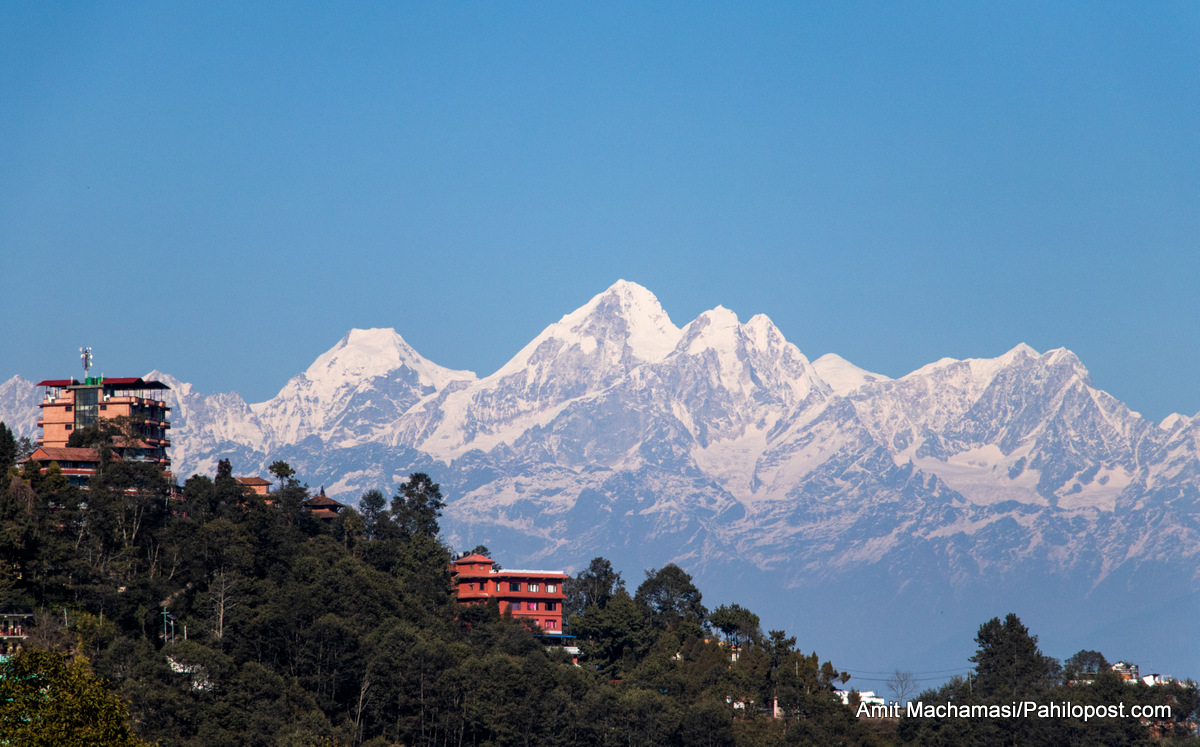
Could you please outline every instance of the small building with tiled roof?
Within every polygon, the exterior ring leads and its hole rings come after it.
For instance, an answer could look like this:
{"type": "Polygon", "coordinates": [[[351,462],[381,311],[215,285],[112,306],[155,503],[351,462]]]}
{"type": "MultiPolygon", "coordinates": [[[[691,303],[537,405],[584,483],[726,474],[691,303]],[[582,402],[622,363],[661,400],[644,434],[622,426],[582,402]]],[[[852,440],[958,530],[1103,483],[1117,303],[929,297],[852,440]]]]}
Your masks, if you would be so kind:
{"type": "Polygon", "coordinates": [[[85,487],[98,470],[101,460],[100,452],[96,449],[75,447],[38,446],[27,459],[36,461],[43,465],[41,469],[44,472],[51,462],[57,463],[63,474],[71,484],[80,487],[85,487]]]}
{"type": "Polygon", "coordinates": [[[234,480],[250,492],[257,495],[266,496],[272,483],[262,477],[254,476],[248,477],[235,477],[234,480]]]}
{"type": "Polygon", "coordinates": [[[322,487],[319,494],[309,500],[306,504],[312,517],[318,519],[325,521],[331,521],[337,517],[340,511],[345,505],[325,495],[324,487],[322,487]]]}

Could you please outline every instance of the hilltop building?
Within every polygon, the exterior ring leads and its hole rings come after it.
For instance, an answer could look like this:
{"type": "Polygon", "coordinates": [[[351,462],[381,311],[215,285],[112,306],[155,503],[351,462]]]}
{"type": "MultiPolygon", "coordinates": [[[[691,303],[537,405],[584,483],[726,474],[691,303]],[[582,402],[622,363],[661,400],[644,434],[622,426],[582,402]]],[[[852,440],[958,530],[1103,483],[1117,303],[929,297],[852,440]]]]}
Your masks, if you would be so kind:
{"type": "Polygon", "coordinates": [[[497,599],[502,612],[507,611],[515,618],[527,620],[540,626],[548,636],[563,636],[563,607],[566,597],[562,583],[569,578],[563,571],[531,570],[496,570],[494,561],[484,555],[471,554],[451,562],[452,582],[460,605],[486,604],[492,598],[497,599]]]}
{"type": "Polygon", "coordinates": [[[112,446],[114,459],[159,464],[170,479],[170,461],[166,450],[171,444],[166,432],[170,427],[168,416],[169,406],[159,398],[159,392],[170,388],[159,381],[146,381],[140,378],[85,377],[82,382],[74,379],[46,380],[37,383],[44,391],[36,424],[40,431],[36,448],[29,458],[43,464],[56,462],[72,485],[86,487],[99,468],[101,455],[98,449],[67,446],[72,434],[79,430],[97,425],[100,421],[125,416],[135,438],[117,440],[112,446]]]}
{"type": "Polygon", "coordinates": [[[1119,661],[1110,668],[1127,683],[1136,684],[1140,679],[1138,664],[1123,661],[1119,661]]]}
{"type": "Polygon", "coordinates": [[[167,449],[171,444],[166,432],[170,427],[168,416],[170,408],[160,397],[160,392],[170,387],[158,381],[146,381],[140,378],[109,378],[99,376],[86,378],[81,382],[73,379],[43,380],[37,385],[45,388],[37,424],[41,432],[37,442],[38,446],[49,449],[67,448],[72,432],[94,426],[102,420],[124,416],[129,418],[137,434],[136,440],[114,446],[121,459],[156,463],[169,473],[170,465],[167,449]]]}
{"type": "Polygon", "coordinates": [[[29,459],[44,464],[54,462],[58,464],[69,483],[78,487],[86,486],[99,467],[101,459],[99,450],[90,448],[68,447],[50,447],[40,446],[31,453],[29,459]]]}
{"type": "Polygon", "coordinates": [[[306,504],[312,517],[327,522],[332,522],[338,515],[340,511],[346,505],[326,496],[323,485],[318,495],[308,500],[306,504]]]}
{"type": "Polygon", "coordinates": [[[248,492],[257,495],[264,496],[268,496],[271,483],[267,480],[258,476],[232,478],[248,492]]]}

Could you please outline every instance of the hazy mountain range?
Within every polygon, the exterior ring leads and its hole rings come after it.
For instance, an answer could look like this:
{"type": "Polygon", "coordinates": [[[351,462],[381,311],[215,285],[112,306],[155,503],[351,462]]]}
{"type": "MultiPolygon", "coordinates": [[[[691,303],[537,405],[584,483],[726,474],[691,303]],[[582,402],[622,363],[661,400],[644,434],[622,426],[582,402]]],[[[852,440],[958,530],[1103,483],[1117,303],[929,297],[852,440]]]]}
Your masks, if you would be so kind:
{"type": "MultiPolygon", "coordinates": [[[[1200,674],[1196,655],[1168,648],[1165,629],[1195,621],[1200,567],[1200,418],[1175,415],[1153,424],[1092,384],[1082,363],[1064,348],[1040,353],[1022,344],[992,359],[938,360],[898,379],[870,373],[833,354],[811,361],[762,314],[743,322],[721,306],[678,328],[647,289],[622,280],[546,329],[496,372],[486,377],[444,368],[422,357],[392,329],[353,330],[267,402],[248,404],[235,394],[204,394],[168,373],[149,372],[171,386],[173,458],[176,474],[213,473],[218,459],[231,458],[236,474],[266,475],[266,464],[285,458],[310,485],[349,502],[371,487],[389,490],[411,470],[430,472],[448,495],[445,534],[459,548],[486,542],[505,565],[579,568],[596,555],[610,557],[635,587],[642,569],[674,561],[696,574],[714,601],[741,601],[826,654],[918,669],[923,662],[952,666],[969,653],[975,627],[990,616],[1016,610],[1056,656],[1091,647],[1181,676],[1200,674]]],[[[21,434],[34,435],[37,391],[16,376],[0,386],[0,418],[21,434]]]]}

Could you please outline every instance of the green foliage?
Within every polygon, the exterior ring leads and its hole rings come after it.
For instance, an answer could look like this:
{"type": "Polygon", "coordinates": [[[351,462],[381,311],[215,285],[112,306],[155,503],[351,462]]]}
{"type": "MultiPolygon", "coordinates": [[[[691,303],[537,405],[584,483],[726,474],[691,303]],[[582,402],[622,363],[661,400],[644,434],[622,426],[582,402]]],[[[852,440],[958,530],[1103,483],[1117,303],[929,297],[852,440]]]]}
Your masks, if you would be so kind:
{"type": "Polygon", "coordinates": [[[1115,709],[1109,717],[1085,720],[1068,714],[1049,713],[1036,716],[1005,717],[1000,711],[991,717],[985,710],[979,717],[962,716],[901,718],[896,734],[898,744],[922,745],[1005,744],[1147,745],[1161,743],[1195,744],[1188,721],[1196,716],[1198,699],[1194,683],[1149,687],[1143,684],[1131,685],[1112,672],[1100,652],[1082,650],[1067,661],[1066,681],[1083,672],[1095,673],[1093,683],[1059,684],[1060,668],[1057,661],[1041,654],[1034,637],[1014,614],[1009,614],[1002,623],[997,617],[983,624],[978,631],[975,673],[969,678],[955,678],[939,688],[919,694],[914,700],[928,705],[951,704],[960,708],[1001,708],[1028,701],[1041,705],[1069,703],[1079,707],[1102,706],[1115,709]],[[1172,717],[1144,722],[1131,716],[1134,705],[1170,705],[1172,717]]]}
{"type": "Polygon", "coordinates": [[[16,654],[0,665],[0,737],[5,743],[38,747],[68,747],[94,745],[133,746],[145,744],[132,734],[127,711],[120,699],[109,693],[92,672],[86,660],[79,656],[69,660],[60,654],[48,651],[28,650],[16,654]]]}
{"type": "Polygon", "coordinates": [[[17,442],[13,433],[4,422],[0,421],[0,478],[5,477],[10,469],[15,466],[18,454],[18,447],[17,442]]]}
{"type": "Polygon", "coordinates": [[[365,527],[366,539],[371,540],[379,538],[378,531],[378,522],[386,507],[386,499],[381,491],[373,489],[365,492],[361,497],[359,503],[359,510],[363,519],[365,527]]]}
{"type": "Polygon", "coordinates": [[[268,469],[269,473],[279,480],[281,489],[287,487],[292,481],[296,471],[285,461],[277,460],[270,465],[268,469]]]}
{"type": "MultiPolygon", "coordinates": [[[[689,745],[876,744],[882,739],[832,694],[848,677],[779,629],[762,635],[758,615],[736,604],[722,605],[709,615],[690,576],[676,564],[650,571],[632,598],[609,561],[598,557],[566,585],[570,630],[583,653],[579,667],[493,603],[460,608],[450,593],[449,551],[437,534],[444,497],[428,474],[411,475],[390,505],[374,490],[328,525],[308,516],[309,491],[286,470],[275,470],[282,485],[265,500],[242,489],[223,465],[215,479],[192,477],[176,501],[152,466],[106,460],[86,494],[71,486],[56,465],[32,465],[0,486],[0,560],[16,570],[0,591],[39,610],[36,640],[87,655],[97,671],[95,698],[118,696],[130,709],[111,723],[135,724],[140,737],[186,747],[214,744],[441,745],[689,745]]],[[[1033,691],[1054,698],[1055,663],[1037,650],[1036,639],[1012,616],[980,628],[976,676],[923,695],[973,703],[1033,691]]],[[[984,722],[905,719],[895,733],[903,743],[988,744],[1016,736],[1019,743],[1136,744],[1149,733],[1143,725],[1118,720],[1099,727],[1072,722],[1011,726],[984,722]]],[[[1181,716],[1164,730],[1183,735],[1182,719],[1196,711],[1195,688],[1130,688],[1109,675],[1070,695],[1074,700],[1131,697],[1169,700],[1181,716]]]]}
{"type": "Polygon", "coordinates": [[[712,612],[709,617],[709,621],[713,628],[721,632],[732,647],[739,648],[746,642],[758,642],[762,639],[759,617],[755,614],[737,604],[727,606],[723,605],[712,612]]]}
{"type": "Polygon", "coordinates": [[[587,568],[565,582],[564,591],[567,597],[564,610],[568,617],[572,618],[584,614],[591,606],[602,610],[618,591],[624,591],[624,584],[619,573],[613,569],[609,560],[598,556],[592,560],[587,568]]]}
{"type": "Polygon", "coordinates": [[[701,591],[693,584],[691,576],[673,562],[660,569],[646,570],[646,579],[637,589],[635,600],[649,615],[655,627],[663,629],[687,622],[703,626],[707,617],[707,611],[703,605],[701,591]]]}
{"type": "Polygon", "coordinates": [[[981,698],[995,698],[999,700],[1012,700],[1037,696],[1057,684],[1061,670],[1056,660],[1043,655],[1037,646],[1037,636],[1032,635],[1015,614],[1009,613],[1003,622],[996,617],[981,626],[976,637],[978,651],[970,660],[976,665],[974,687],[981,698]]]}
{"type": "Polygon", "coordinates": [[[394,496],[391,507],[391,517],[401,537],[407,539],[417,536],[436,537],[439,531],[438,519],[445,504],[439,486],[425,473],[413,473],[401,487],[400,495],[394,496]]]}
{"type": "Polygon", "coordinates": [[[1093,678],[1103,672],[1110,670],[1110,664],[1100,652],[1091,650],[1081,650],[1063,662],[1063,680],[1065,685],[1079,677],[1093,678]]]}

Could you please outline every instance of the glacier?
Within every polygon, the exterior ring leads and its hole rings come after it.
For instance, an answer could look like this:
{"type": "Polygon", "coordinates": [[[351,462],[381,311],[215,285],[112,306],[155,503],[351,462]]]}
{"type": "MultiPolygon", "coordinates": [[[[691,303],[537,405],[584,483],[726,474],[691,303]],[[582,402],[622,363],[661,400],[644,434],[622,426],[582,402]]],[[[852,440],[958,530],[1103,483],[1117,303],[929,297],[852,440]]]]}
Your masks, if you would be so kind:
{"type": "MultiPolygon", "coordinates": [[[[608,556],[635,586],[640,570],[675,561],[694,573],[714,602],[735,601],[755,609],[769,626],[786,627],[826,657],[840,653],[879,671],[965,661],[976,626],[991,616],[1016,611],[1063,658],[1084,647],[1146,664],[1179,676],[1197,675],[1200,659],[1171,654],[1164,630],[1200,613],[1200,418],[1174,415],[1155,425],[1093,385],[1082,362],[1067,349],[1039,352],[1022,343],[994,358],[936,361],[895,379],[860,368],[833,353],[811,361],[763,314],[744,321],[720,305],[678,328],[648,289],[623,279],[552,324],[490,376],[444,368],[422,357],[393,329],[353,330],[266,402],[247,403],[234,393],[204,394],[166,372],[148,373],[171,386],[173,461],[177,475],[212,474],[219,459],[231,459],[237,474],[265,474],[269,463],[284,458],[309,483],[351,504],[367,489],[393,491],[411,470],[430,473],[448,496],[443,532],[457,548],[487,544],[509,564],[582,568],[595,555],[608,556]],[[911,641],[898,652],[897,636],[911,641]]],[[[20,435],[34,435],[37,393],[31,382],[15,377],[0,385],[0,417],[20,435]]]]}

